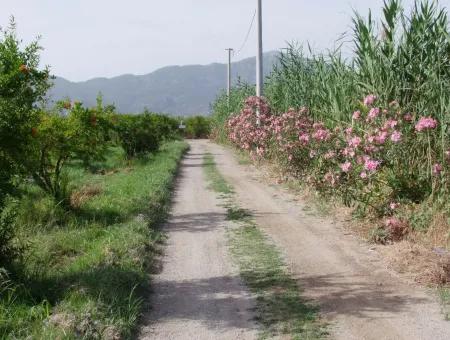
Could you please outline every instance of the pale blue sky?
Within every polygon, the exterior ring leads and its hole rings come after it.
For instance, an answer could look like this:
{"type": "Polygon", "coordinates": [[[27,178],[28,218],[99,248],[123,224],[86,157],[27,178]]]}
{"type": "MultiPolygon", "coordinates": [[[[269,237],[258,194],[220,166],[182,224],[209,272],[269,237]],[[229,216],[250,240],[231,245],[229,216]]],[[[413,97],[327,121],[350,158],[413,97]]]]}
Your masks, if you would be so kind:
{"type": "MultiPolygon", "coordinates": [[[[17,21],[19,34],[27,42],[38,34],[42,35],[41,43],[46,50],[42,53],[42,62],[50,65],[53,73],[71,80],[83,80],[100,76],[110,77],[126,73],[144,74],[167,65],[203,64],[226,61],[225,47],[239,48],[244,39],[256,6],[256,0],[63,0],[0,0],[0,26],[7,26],[9,15],[14,15],[17,21]]],[[[264,47],[265,51],[278,49],[286,46],[286,41],[310,42],[318,50],[333,46],[335,40],[342,32],[350,31],[353,8],[365,15],[370,7],[378,14],[383,0],[263,0],[264,22],[264,47]]],[[[254,29],[246,46],[237,59],[253,56],[256,42],[254,29]]],[[[450,0],[440,0],[441,6],[450,8],[450,0]]],[[[410,8],[414,0],[404,0],[404,7],[410,8]]]]}

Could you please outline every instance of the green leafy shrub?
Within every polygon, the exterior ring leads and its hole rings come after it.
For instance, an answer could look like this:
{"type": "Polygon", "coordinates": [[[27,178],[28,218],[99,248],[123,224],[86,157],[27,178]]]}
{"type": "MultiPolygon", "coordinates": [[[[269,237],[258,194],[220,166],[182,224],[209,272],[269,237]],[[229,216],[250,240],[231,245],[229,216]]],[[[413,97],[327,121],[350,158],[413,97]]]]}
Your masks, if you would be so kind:
{"type": "Polygon", "coordinates": [[[188,138],[195,139],[208,138],[210,134],[211,130],[211,121],[208,117],[200,116],[194,116],[192,117],[188,117],[185,121],[185,127],[186,125],[185,133],[185,137],[188,138]]]}
{"type": "Polygon", "coordinates": [[[142,114],[117,114],[114,119],[118,142],[124,149],[128,158],[141,154],[158,150],[162,141],[175,138],[178,132],[178,122],[173,118],[162,115],[145,112],[142,114]]]}

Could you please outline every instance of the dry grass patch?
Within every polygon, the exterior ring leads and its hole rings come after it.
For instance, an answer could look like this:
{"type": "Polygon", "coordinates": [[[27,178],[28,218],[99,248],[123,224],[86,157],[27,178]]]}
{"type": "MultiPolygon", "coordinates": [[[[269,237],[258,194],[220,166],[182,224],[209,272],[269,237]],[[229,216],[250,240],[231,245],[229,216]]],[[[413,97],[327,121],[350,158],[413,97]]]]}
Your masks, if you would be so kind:
{"type": "Polygon", "coordinates": [[[86,202],[90,199],[102,193],[102,189],[101,186],[94,184],[89,184],[84,186],[80,189],[73,192],[70,197],[70,206],[73,208],[77,209],[79,208],[86,202]]]}

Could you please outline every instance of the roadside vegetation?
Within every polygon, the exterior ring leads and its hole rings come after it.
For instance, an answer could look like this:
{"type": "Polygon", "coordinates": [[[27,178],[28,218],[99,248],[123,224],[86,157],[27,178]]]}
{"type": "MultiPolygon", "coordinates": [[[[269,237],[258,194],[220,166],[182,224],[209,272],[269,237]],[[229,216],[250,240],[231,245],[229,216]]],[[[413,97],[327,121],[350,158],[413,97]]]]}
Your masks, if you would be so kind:
{"type": "Polygon", "coordinates": [[[354,217],[368,219],[373,226],[369,236],[374,242],[389,243],[407,239],[421,242],[431,249],[437,249],[442,259],[439,270],[430,281],[437,284],[448,284],[450,280],[450,65],[449,53],[450,47],[447,12],[432,1],[417,1],[411,12],[407,14],[398,0],[385,1],[381,24],[377,25],[370,14],[366,19],[356,13],[353,20],[353,45],[355,53],[351,59],[345,61],[339,49],[326,54],[305,53],[301,47],[292,45],[280,55],[280,63],[266,80],[266,98],[251,97],[252,91],[246,84],[234,88],[230,107],[226,106],[227,97],[220,94],[214,105],[214,137],[220,141],[227,141],[249,154],[254,161],[267,160],[281,168],[282,178],[292,178],[330,200],[337,199],[353,209],[354,217]]]}
{"type": "Polygon", "coordinates": [[[257,296],[257,322],[262,326],[260,338],[269,339],[280,336],[287,336],[293,339],[318,339],[325,338],[327,334],[325,324],[318,318],[318,309],[303,298],[297,283],[291,276],[278,249],[266,237],[257,226],[250,212],[241,208],[236,204],[233,194],[233,189],[220,173],[211,154],[206,154],[203,164],[211,189],[218,193],[224,201],[227,209],[227,218],[235,225],[228,230],[228,240],[232,257],[240,270],[240,274],[246,285],[257,296]]]}
{"type": "Polygon", "coordinates": [[[147,112],[134,115],[118,115],[113,106],[104,105],[99,94],[96,107],[86,108],[80,103],[67,100],[57,103],[51,110],[43,103],[51,82],[48,69],[39,69],[39,46],[36,41],[23,48],[16,34],[15,25],[13,21],[9,28],[1,32],[0,43],[0,338],[67,339],[108,339],[131,338],[138,320],[144,291],[147,287],[152,262],[162,236],[157,227],[166,217],[170,201],[172,185],[179,162],[188,145],[179,140],[178,123],[174,118],[147,112]]]}
{"type": "Polygon", "coordinates": [[[184,137],[190,139],[204,139],[209,138],[211,130],[211,118],[204,116],[191,116],[181,120],[185,123],[184,137]]]}

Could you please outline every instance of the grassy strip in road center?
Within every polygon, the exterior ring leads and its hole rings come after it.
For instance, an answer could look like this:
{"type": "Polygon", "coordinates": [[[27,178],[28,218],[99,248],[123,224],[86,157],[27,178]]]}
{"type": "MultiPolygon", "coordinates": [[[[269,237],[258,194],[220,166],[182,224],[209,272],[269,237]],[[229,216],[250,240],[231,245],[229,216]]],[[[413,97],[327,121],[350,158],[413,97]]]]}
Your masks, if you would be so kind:
{"type": "Polygon", "coordinates": [[[238,226],[229,230],[228,239],[232,257],[239,268],[241,276],[247,286],[257,297],[257,321],[262,325],[261,338],[271,338],[275,336],[287,335],[295,339],[320,339],[326,336],[325,325],[319,320],[317,307],[309,303],[302,297],[296,281],[290,274],[278,249],[261,231],[257,226],[250,212],[239,207],[235,201],[232,187],[219,172],[211,154],[205,154],[203,163],[206,175],[212,189],[221,195],[226,203],[228,221],[232,221],[238,226]]]}

